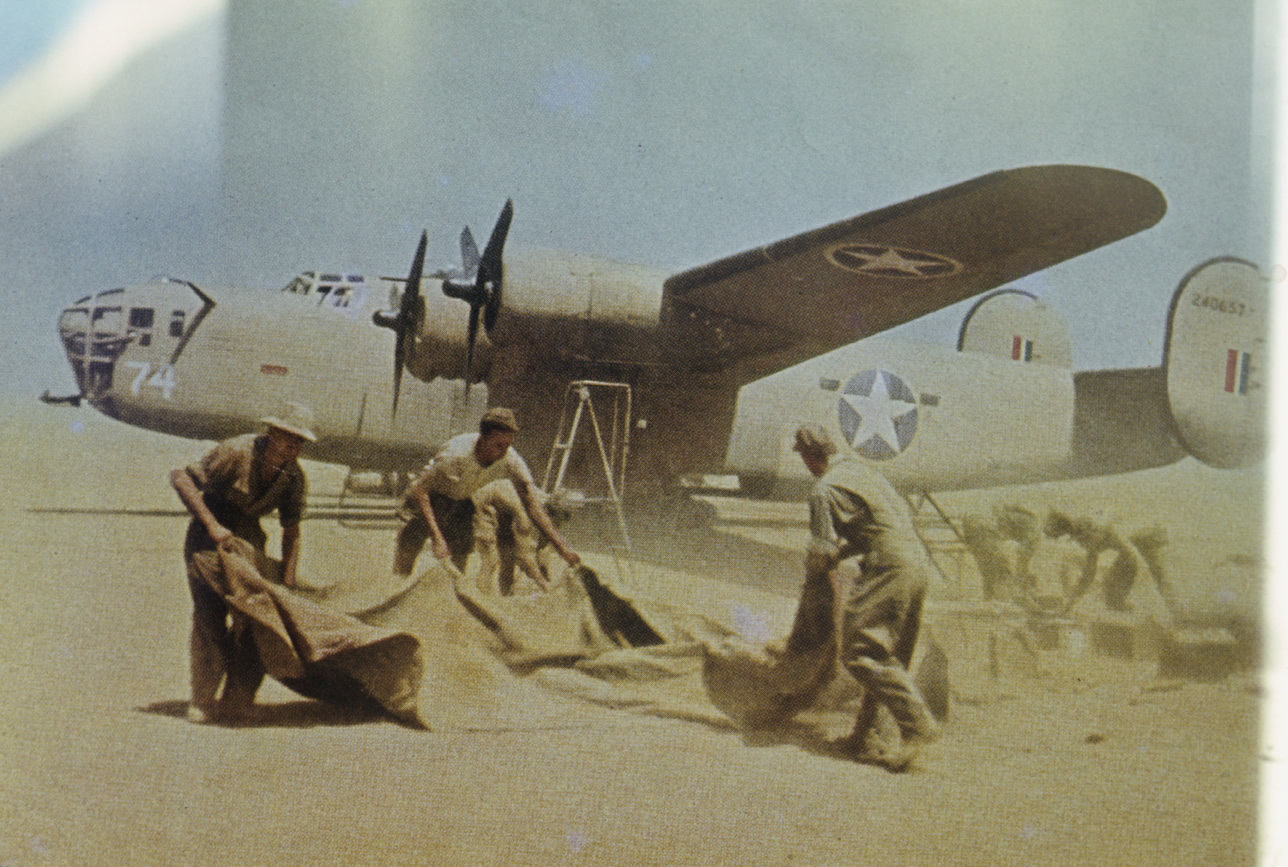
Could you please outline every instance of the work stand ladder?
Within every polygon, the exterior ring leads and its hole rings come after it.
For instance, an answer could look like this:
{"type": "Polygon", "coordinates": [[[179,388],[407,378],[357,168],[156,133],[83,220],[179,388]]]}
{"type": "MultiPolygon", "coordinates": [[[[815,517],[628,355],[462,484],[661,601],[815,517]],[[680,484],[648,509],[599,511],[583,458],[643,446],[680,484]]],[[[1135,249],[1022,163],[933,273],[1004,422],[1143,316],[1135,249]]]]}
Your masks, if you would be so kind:
{"type": "Polygon", "coordinates": [[[626,383],[577,380],[569,383],[564,398],[559,425],[543,479],[542,489],[553,497],[563,493],[567,470],[583,419],[588,418],[594,435],[608,494],[601,497],[578,497],[581,503],[612,503],[626,550],[631,547],[622,505],[631,421],[631,387],[626,383]],[[592,401],[592,391],[599,393],[602,401],[611,399],[610,441],[606,444],[592,401]]]}
{"type": "Polygon", "coordinates": [[[941,579],[954,595],[962,594],[967,550],[962,534],[957,525],[929,493],[923,491],[915,496],[910,493],[905,497],[912,510],[915,530],[941,579]]]}

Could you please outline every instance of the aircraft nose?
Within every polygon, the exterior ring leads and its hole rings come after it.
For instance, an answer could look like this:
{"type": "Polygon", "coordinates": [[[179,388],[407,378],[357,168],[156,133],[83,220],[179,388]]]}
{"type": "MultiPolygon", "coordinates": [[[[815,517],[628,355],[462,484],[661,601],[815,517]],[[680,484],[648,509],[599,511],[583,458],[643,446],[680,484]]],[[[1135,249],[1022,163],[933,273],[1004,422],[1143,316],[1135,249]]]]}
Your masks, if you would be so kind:
{"type": "Polygon", "coordinates": [[[156,402],[155,398],[171,400],[175,379],[175,366],[188,341],[207,313],[216,306],[213,299],[191,282],[169,278],[159,278],[151,282],[126,288],[117,288],[85,296],[63,310],[58,321],[59,335],[81,394],[99,410],[115,418],[117,412],[156,402]]]}
{"type": "Polygon", "coordinates": [[[64,309],[60,315],[58,324],[59,336],[68,360],[72,368],[77,385],[82,394],[88,394],[86,375],[88,352],[87,354],[90,320],[90,309],[86,304],[93,298],[85,298],[64,309]]]}
{"type": "Polygon", "coordinates": [[[126,327],[123,311],[123,289],[116,289],[83,298],[63,310],[59,320],[59,335],[80,391],[92,401],[103,396],[111,389],[115,364],[132,338],[126,327]]]}

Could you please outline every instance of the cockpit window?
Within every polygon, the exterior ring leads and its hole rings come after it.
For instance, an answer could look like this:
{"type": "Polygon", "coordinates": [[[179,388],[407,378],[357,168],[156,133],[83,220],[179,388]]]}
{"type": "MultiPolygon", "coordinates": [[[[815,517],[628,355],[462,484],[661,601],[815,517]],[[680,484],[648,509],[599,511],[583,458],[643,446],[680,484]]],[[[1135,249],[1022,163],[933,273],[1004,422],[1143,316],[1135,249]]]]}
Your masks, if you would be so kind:
{"type": "Polygon", "coordinates": [[[88,310],[84,308],[71,307],[64,310],[60,318],[60,329],[64,331],[86,331],[88,324],[88,310]]]}
{"type": "Polygon", "coordinates": [[[136,340],[139,346],[145,347],[150,346],[152,334],[151,330],[154,320],[154,308],[130,308],[128,320],[129,328],[128,334],[136,340]]]}
{"type": "Polygon", "coordinates": [[[121,307],[115,306],[113,307],[99,307],[93,309],[92,320],[95,332],[104,333],[120,333],[122,320],[121,307]]]}
{"type": "Polygon", "coordinates": [[[73,357],[85,355],[85,339],[89,324],[89,311],[84,308],[73,307],[64,310],[60,318],[59,326],[61,338],[69,355],[73,357]]]}
{"type": "Polygon", "coordinates": [[[339,308],[360,307],[366,296],[366,281],[364,276],[359,274],[351,274],[303,272],[284,287],[283,292],[316,297],[318,306],[336,309],[339,308]]]}

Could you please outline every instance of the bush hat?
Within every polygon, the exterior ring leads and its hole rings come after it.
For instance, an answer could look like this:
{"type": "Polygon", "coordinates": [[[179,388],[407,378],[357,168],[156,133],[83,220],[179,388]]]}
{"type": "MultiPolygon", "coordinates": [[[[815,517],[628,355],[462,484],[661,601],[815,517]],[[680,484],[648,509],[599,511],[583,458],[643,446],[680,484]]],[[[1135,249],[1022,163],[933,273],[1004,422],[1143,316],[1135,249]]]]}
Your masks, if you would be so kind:
{"type": "Polygon", "coordinates": [[[312,429],[314,422],[313,413],[304,405],[295,401],[286,401],[278,415],[261,418],[262,423],[285,431],[298,436],[310,442],[317,442],[318,437],[312,429]]]}

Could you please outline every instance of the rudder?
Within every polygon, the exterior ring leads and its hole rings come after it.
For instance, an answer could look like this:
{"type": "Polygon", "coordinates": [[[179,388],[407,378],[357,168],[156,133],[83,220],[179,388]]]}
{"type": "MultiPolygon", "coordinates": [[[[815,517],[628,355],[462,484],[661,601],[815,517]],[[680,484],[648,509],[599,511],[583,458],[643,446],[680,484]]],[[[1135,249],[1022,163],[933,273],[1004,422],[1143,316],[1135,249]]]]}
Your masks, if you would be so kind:
{"type": "Polygon", "coordinates": [[[1256,464],[1264,455],[1267,435],[1266,408],[1268,400],[1270,299],[1268,281],[1251,262],[1227,257],[1205,261],[1183,278],[1175,293],[1169,313],[1164,361],[1168,400],[1177,435],[1188,452],[1212,467],[1227,469],[1256,464]]]}

